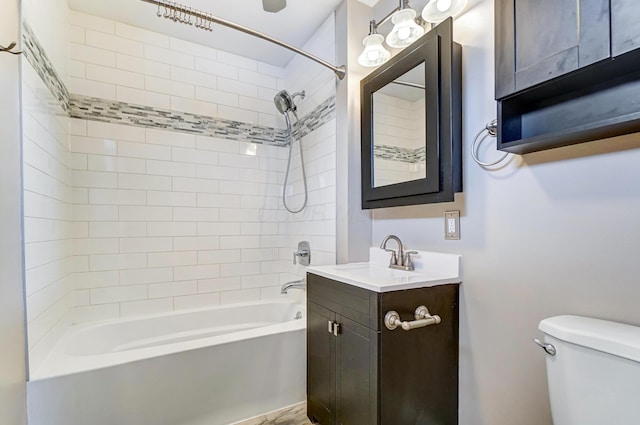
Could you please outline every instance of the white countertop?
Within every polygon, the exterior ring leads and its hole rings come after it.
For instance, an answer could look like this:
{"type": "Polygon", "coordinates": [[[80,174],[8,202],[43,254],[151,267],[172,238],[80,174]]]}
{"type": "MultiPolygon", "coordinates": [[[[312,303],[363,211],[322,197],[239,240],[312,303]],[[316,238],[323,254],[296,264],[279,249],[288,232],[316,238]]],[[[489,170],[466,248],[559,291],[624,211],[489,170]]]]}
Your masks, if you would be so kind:
{"type": "Polygon", "coordinates": [[[461,255],[421,251],[413,257],[415,271],[407,271],[388,268],[390,254],[374,246],[370,251],[370,262],[352,263],[337,265],[313,266],[306,269],[310,273],[380,293],[393,291],[419,288],[461,282],[461,255]]]}

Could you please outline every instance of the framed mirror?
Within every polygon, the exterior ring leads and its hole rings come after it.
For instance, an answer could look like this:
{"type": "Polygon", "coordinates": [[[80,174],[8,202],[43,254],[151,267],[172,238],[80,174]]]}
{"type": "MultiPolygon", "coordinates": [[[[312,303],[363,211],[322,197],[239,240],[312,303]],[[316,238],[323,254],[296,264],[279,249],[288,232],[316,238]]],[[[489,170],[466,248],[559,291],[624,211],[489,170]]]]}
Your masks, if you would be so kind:
{"type": "Polygon", "coordinates": [[[452,41],[451,20],[446,20],[361,81],[362,129],[362,205],[364,209],[417,204],[453,201],[454,193],[462,190],[461,163],[460,92],[460,46],[452,41]]]}

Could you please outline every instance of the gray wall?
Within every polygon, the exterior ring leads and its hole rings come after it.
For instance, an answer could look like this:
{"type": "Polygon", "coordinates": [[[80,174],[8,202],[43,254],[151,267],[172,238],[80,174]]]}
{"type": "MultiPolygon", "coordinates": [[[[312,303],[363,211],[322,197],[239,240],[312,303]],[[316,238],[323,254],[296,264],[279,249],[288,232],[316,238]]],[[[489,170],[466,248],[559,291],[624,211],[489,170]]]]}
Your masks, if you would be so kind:
{"type": "Polygon", "coordinates": [[[336,101],[336,129],[337,133],[336,160],[337,181],[336,196],[337,211],[336,250],[338,263],[366,261],[368,256],[368,248],[371,244],[371,213],[361,209],[360,182],[360,80],[368,74],[369,70],[358,65],[357,58],[362,48],[362,39],[360,35],[362,28],[361,22],[367,22],[366,29],[372,13],[371,8],[355,0],[347,0],[342,2],[336,12],[336,64],[346,65],[347,73],[343,80],[337,80],[336,101]]]}
{"type": "MultiPolygon", "coordinates": [[[[22,263],[20,149],[19,89],[20,85],[19,72],[19,57],[1,52],[0,59],[0,136],[2,143],[2,153],[0,157],[0,338],[0,424],[16,425],[26,424],[26,409],[25,386],[26,374],[25,363],[24,307],[22,281],[22,263]]],[[[6,46],[12,41],[19,41],[19,0],[8,0],[3,3],[0,15],[0,44],[6,46]]]]}
{"type": "MultiPolygon", "coordinates": [[[[473,137],[495,114],[493,71],[493,0],[470,0],[467,11],[454,22],[454,39],[463,45],[464,194],[451,204],[385,209],[374,212],[373,231],[374,245],[390,232],[399,235],[408,248],[458,253],[463,255],[464,280],[461,295],[460,380],[460,423],[464,425],[551,425],[543,352],[530,341],[541,334],[536,327],[542,318],[562,314],[584,315],[640,325],[640,284],[637,277],[640,270],[640,134],[516,157],[505,167],[496,171],[485,171],[471,160],[470,149],[473,137]],[[448,209],[461,211],[461,241],[444,241],[442,213],[448,209]]],[[[497,156],[492,139],[480,150],[484,160],[497,156]]],[[[396,2],[387,2],[390,11],[396,2]]]]}

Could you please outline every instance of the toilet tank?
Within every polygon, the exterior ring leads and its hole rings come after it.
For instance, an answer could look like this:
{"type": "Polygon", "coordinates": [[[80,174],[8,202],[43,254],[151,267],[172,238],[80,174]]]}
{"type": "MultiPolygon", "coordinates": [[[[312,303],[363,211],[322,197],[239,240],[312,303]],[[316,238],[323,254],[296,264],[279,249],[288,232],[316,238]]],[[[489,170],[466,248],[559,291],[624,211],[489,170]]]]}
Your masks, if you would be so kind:
{"type": "Polygon", "coordinates": [[[554,425],[640,425],[640,327],[590,318],[575,316],[557,316],[540,321],[539,328],[545,335],[545,342],[554,346],[556,350],[556,355],[546,354],[546,361],[550,400],[554,425]]]}

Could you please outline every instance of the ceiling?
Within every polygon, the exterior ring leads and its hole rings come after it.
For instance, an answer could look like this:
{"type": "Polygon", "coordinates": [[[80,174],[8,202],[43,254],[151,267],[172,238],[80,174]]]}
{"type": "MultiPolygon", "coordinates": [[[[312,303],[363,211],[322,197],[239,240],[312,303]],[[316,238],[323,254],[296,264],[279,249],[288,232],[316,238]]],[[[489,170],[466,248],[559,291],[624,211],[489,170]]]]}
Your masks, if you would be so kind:
{"type": "MultiPolygon", "coordinates": [[[[157,6],[138,0],[67,0],[71,9],[107,18],[128,24],[258,60],[278,66],[286,66],[294,54],[288,50],[265,41],[219,25],[214,26],[213,32],[208,32],[198,28],[156,17],[157,6]]],[[[181,0],[177,2],[189,7],[212,14],[218,17],[253,29],[301,48],[339,4],[343,0],[287,0],[287,8],[277,13],[270,13],[263,11],[261,0],[181,0]]],[[[334,58],[322,58],[332,62],[334,58]]]]}

